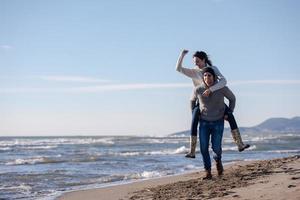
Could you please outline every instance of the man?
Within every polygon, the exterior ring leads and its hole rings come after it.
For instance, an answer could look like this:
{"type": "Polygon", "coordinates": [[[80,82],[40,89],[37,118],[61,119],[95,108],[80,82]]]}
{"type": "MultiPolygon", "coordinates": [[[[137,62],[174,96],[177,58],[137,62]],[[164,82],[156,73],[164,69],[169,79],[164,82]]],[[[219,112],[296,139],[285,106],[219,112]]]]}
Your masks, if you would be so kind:
{"type": "Polygon", "coordinates": [[[199,130],[200,146],[201,152],[206,173],[205,179],[212,179],[211,168],[211,162],[208,148],[210,137],[214,154],[214,159],[216,162],[216,166],[219,176],[223,174],[223,167],[221,159],[222,157],[222,141],[224,126],[224,112],[226,107],[224,103],[224,96],[229,100],[229,108],[232,113],[234,111],[235,103],[235,96],[228,87],[224,87],[212,93],[207,96],[203,95],[204,91],[213,86],[217,83],[216,75],[213,69],[209,67],[207,67],[202,70],[203,74],[203,84],[202,84],[195,88],[194,93],[198,99],[200,104],[200,126],[199,130]]]}

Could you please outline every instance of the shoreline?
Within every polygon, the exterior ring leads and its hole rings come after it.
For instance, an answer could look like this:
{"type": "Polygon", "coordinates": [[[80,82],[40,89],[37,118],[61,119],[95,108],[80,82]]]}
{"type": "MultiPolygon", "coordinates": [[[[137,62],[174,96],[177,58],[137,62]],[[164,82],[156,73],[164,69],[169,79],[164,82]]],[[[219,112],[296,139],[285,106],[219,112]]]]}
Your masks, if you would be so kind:
{"type": "MultiPolygon", "coordinates": [[[[88,199],[90,198],[94,199],[93,194],[89,195],[88,193],[93,192],[100,193],[104,192],[106,197],[106,192],[111,192],[109,191],[115,192],[115,189],[116,190],[118,194],[112,194],[112,196],[111,197],[109,193],[106,199],[105,197],[106,200],[115,199],[118,197],[121,199],[125,200],[126,199],[122,199],[123,195],[127,196],[128,191],[124,191],[124,194],[123,192],[123,188],[127,190],[128,189],[129,190],[134,189],[133,192],[134,192],[136,188],[144,189],[146,187],[152,187],[166,184],[174,182],[174,183],[180,180],[180,181],[189,180],[194,177],[195,174],[203,173],[203,172],[202,168],[200,171],[194,170],[195,171],[184,172],[180,174],[161,176],[163,177],[155,177],[146,179],[132,180],[127,181],[129,182],[124,182],[122,181],[114,183],[108,184],[95,188],[90,188],[71,191],[70,191],[63,193],[55,198],[55,200],[68,199],[79,199],[83,198],[82,195],[84,196],[87,195],[87,197],[83,197],[88,199]],[[74,198],[73,196],[77,196],[75,195],[80,195],[80,198],[79,196],[74,198]],[[122,194],[120,194],[120,189],[122,192],[122,194]]],[[[96,195],[95,199],[99,199],[98,195],[97,197],[96,195]]]]}
{"type": "Polygon", "coordinates": [[[118,200],[161,199],[165,200],[170,199],[216,199],[220,198],[233,199],[247,199],[247,195],[252,197],[248,199],[278,199],[281,194],[286,199],[300,199],[300,155],[270,160],[250,161],[240,161],[224,165],[225,171],[224,175],[221,177],[216,176],[216,172],[215,168],[212,169],[213,175],[213,180],[204,180],[200,179],[204,176],[204,171],[189,172],[177,175],[173,175],[143,180],[138,180],[133,182],[109,186],[98,188],[67,192],[54,199],[59,200],[72,200],[87,199],[91,200],[95,199],[118,200]],[[259,188],[270,188],[263,191],[259,188]]]}
{"type": "MultiPolygon", "coordinates": [[[[204,173],[204,168],[202,167],[200,168],[182,172],[180,173],[170,175],[166,175],[158,177],[154,177],[139,179],[135,179],[124,181],[125,180],[110,183],[100,184],[102,185],[97,185],[93,187],[83,188],[76,189],[64,192],[62,192],[54,197],[54,200],[57,200],[66,194],[70,193],[79,192],[90,190],[105,189],[105,188],[122,186],[123,185],[133,184],[137,184],[141,182],[155,181],[156,179],[159,183],[161,180],[162,179],[169,179],[169,178],[173,179],[173,176],[177,181],[178,177],[179,179],[183,177],[180,176],[187,176],[189,177],[194,175],[195,174],[204,173]]],[[[232,161],[224,163],[223,164],[224,168],[226,168],[226,166],[230,166],[235,164],[237,163],[250,162],[259,161],[257,160],[250,160],[246,161],[242,160],[238,160],[236,161],[232,161]]],[[[212,170],[216,169],[214,168],[216,167],[212,165],[212,170]]]]}

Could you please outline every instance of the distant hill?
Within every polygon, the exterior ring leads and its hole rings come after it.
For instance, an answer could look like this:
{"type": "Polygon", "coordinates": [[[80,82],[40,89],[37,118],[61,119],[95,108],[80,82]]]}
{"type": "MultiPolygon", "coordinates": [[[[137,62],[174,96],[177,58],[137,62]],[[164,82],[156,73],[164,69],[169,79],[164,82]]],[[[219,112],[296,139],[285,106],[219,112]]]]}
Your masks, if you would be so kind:
{"type": "MultiPolygon", "coordinates": [[[[300,117],[294,117],[290,119],[286,118],[272,118],[268,119],[256,126],[250,127],[240,127],[240,131],[244,133],[280,133],[284,132],[295,133],[300,133],[300,117]]],[[[190,131],[188,130],[180,132],[176,133],[170,135],[172,136],[190,136],[190,131]]],[[[230,132],[230,128],[225,128],[224,132],[228,133],[230,132]]]]}
{"type": "Polygon", "coordinates": [[[295,117],[290,119],[284,118],[271,118],[267,120],[256,126],[259,129],[263,131],[271,132],[275,131],[284,132],[300,132],[300,117],[295,117]]]}

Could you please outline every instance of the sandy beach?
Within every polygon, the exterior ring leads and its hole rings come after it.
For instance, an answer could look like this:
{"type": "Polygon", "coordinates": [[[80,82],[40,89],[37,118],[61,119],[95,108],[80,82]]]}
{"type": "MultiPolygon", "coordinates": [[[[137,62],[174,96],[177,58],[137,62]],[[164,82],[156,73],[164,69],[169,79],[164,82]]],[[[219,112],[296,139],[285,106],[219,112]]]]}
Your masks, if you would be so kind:
{"type": "Polygon", "coordinates": [[[300,155],[296,156],[278,159],[258,161],[239,162],[225,166],[225,172],[223,176],[218,177],[213,167],[213,180],[202,180],[204,172],[197,172],[180,175],[133,182],[133,183],[88,190],[69,192],[57,198],[59,200],[91,200],[95,199],[116,200],[148,200],[153,199],[157,200],[186,199],[250,199],[261,199],[265,200],[270,199],[279,199],[300,200],[300,155]]]}

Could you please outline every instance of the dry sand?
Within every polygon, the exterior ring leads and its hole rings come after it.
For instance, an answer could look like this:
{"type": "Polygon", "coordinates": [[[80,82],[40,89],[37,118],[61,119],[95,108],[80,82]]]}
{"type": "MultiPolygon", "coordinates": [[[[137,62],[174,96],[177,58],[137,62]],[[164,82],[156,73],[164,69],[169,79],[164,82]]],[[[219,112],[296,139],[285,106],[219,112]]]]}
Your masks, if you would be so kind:
{"type": "Polygon", "coordinates": [[[183,200],[204,199],[236,199],[251,200],[255,199],[270,200],[278,199],[287,200],[300,200],[300,155],[286,158],[270,160],[245,162],[239,162],[229,166],[225,166],[225,174],[219,178],[213,170],[214,176],[212,180],[201,180],[205,173],[201,172],[160,178],[142,181],[121,185],[97,189],[78,191],[67,193],[58,198],[60,200],[117,200],[172,200],[179,199],[183,200]]]}

